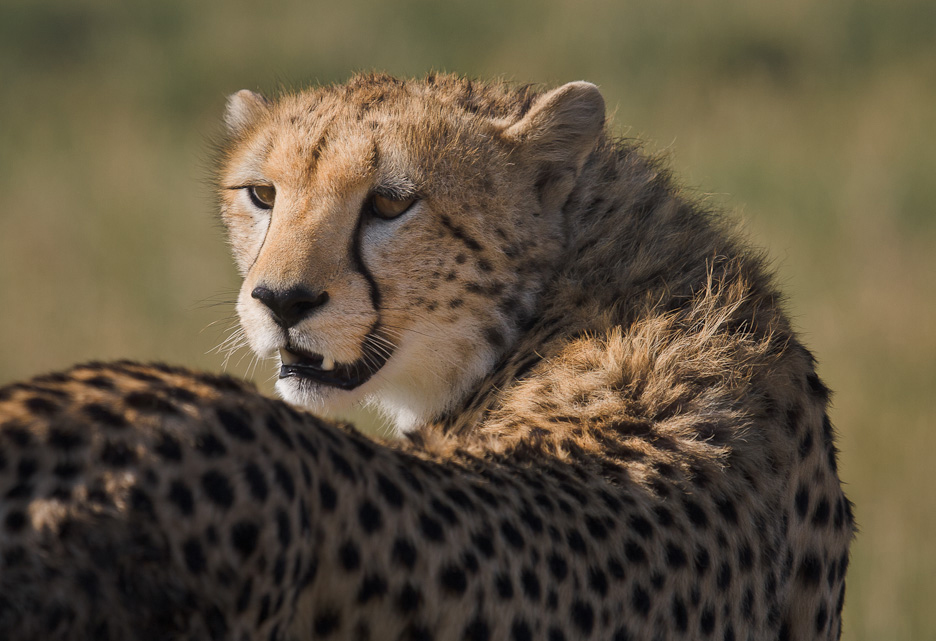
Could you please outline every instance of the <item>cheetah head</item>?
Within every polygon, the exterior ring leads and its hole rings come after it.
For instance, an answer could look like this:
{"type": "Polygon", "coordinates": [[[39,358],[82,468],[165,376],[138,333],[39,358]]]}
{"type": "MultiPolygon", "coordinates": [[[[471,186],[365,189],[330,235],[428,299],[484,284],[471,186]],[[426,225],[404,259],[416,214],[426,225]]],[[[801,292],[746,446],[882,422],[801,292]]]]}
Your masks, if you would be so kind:
{"type": "Polygon", "coordinates": [[[561,212],[584,162],[604,131],[604,102],[596,86],[578,81],[545,93],[499,85],[482,86],[448,75],[407,83],[383,76],[364,76],[344,86],[320,88],[271,100],[245,89],[229,97],[225,119],[228,136],[219,172],[220,209],[243,281],[236,308],[251,348],[260,356],[279,358],[278,392],[288,401],[327,413],[364,401],[383,409],[401,432],[440,416],[461,400],[513,345],[524,326],[536,318],[541,291],[566,243],[561,212]]]}

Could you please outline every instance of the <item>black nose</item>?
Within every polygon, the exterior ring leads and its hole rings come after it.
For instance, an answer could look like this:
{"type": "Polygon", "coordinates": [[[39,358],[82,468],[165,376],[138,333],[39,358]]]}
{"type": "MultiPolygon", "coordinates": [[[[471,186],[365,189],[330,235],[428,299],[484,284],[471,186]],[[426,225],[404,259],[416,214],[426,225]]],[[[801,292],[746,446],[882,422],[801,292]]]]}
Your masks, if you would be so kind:
{"type": "Polygon", "coordinates": [[[278,324],[285,328],[293,326],[308,316],[311,312],[325,304],[330,299],[326,291],[314,292],[301,286],[279,291],[261,285],[254,288],[251,295],[269,308],[278,324]]]}

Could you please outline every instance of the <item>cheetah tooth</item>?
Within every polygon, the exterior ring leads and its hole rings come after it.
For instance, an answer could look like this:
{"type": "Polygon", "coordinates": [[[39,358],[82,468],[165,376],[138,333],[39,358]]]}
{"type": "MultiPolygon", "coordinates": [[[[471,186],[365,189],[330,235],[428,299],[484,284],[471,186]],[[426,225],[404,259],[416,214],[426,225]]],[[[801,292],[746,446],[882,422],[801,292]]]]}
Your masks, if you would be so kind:
{"type": "Polygon", "coordinates": [[[332,371],[335,367],[335,361],[332,357],[324,356],[320,368],[324,371],[332,371]]]}
{"type": "Polygon", "coordinates": [[[279,353],[281,361],[285,365],[290,365],[294,364],[300,360],[298,356],[284,349],[279,349],[279,353]]]}

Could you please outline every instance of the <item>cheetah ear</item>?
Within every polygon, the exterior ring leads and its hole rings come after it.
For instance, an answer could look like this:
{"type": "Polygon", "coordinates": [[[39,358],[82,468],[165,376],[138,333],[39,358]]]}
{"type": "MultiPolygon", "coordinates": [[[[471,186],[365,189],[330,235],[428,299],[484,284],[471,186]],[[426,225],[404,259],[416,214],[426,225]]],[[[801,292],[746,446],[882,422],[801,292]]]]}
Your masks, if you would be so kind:
{"type": "Polygon", "coordinates": [[[503,132],[506,137],[520,143],[530,151],[533,159],[541,163],[571,169],[577,173],[588,154],[592,151],[604,127],[605,109],[604,99],[596,85],[580,81],[568,83],[541,96],[521,119],[503,132]]]}
{"type": "Polygon", "coordinates": [[[228,96],[224,120],[228,134],[232,136],[239,136],[256,123],[258,119],[268,112],[271,104],[265,97],[258,93],[244,89],[228,96]]]}

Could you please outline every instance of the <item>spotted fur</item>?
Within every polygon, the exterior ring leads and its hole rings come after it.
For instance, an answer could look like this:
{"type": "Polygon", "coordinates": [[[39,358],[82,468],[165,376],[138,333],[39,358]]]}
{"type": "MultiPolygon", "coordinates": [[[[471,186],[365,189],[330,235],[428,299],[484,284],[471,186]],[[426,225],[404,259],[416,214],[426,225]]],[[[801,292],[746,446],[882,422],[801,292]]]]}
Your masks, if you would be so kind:
{"type": "Polygon", "coordinates": [[[336,372],[370,377],[347,390],[294,376],[286,361],[279,392],[322,413],[364,399],[388,412],[405,438],[383,442],[263,396],[244,383],[159,365],[90,364],[0,390],[0,637],[14,639],[547,639],[838,639],[853,515],[839,483],[827,390],[816,374],[814,359],[792,332],[761,256],[744,245],[717,216],[681,194],[659,162],[605,133],[600,95],[592,85],[574,83],[550,92],[437,75],[416,82],[362,75],[347,84],[269,100],[248,92],[233,96],[226,118],[231,138],[220,171],[222,211],[245,283],[238,306],[247,335],[260,354],[296,348],[312,368],[333,358],[336,372]],[[417,203],[400,216],[383,221],[367,208],[375,193],[417,203]],[[267,212],[250,208],[245,191],[251,184],[273,184],[277,203],[267,212]],[[295,308],[272,304],[268,292],[309,291],[295,308]],[[386,340],[384,358],[367,345],[386,340]]]}

